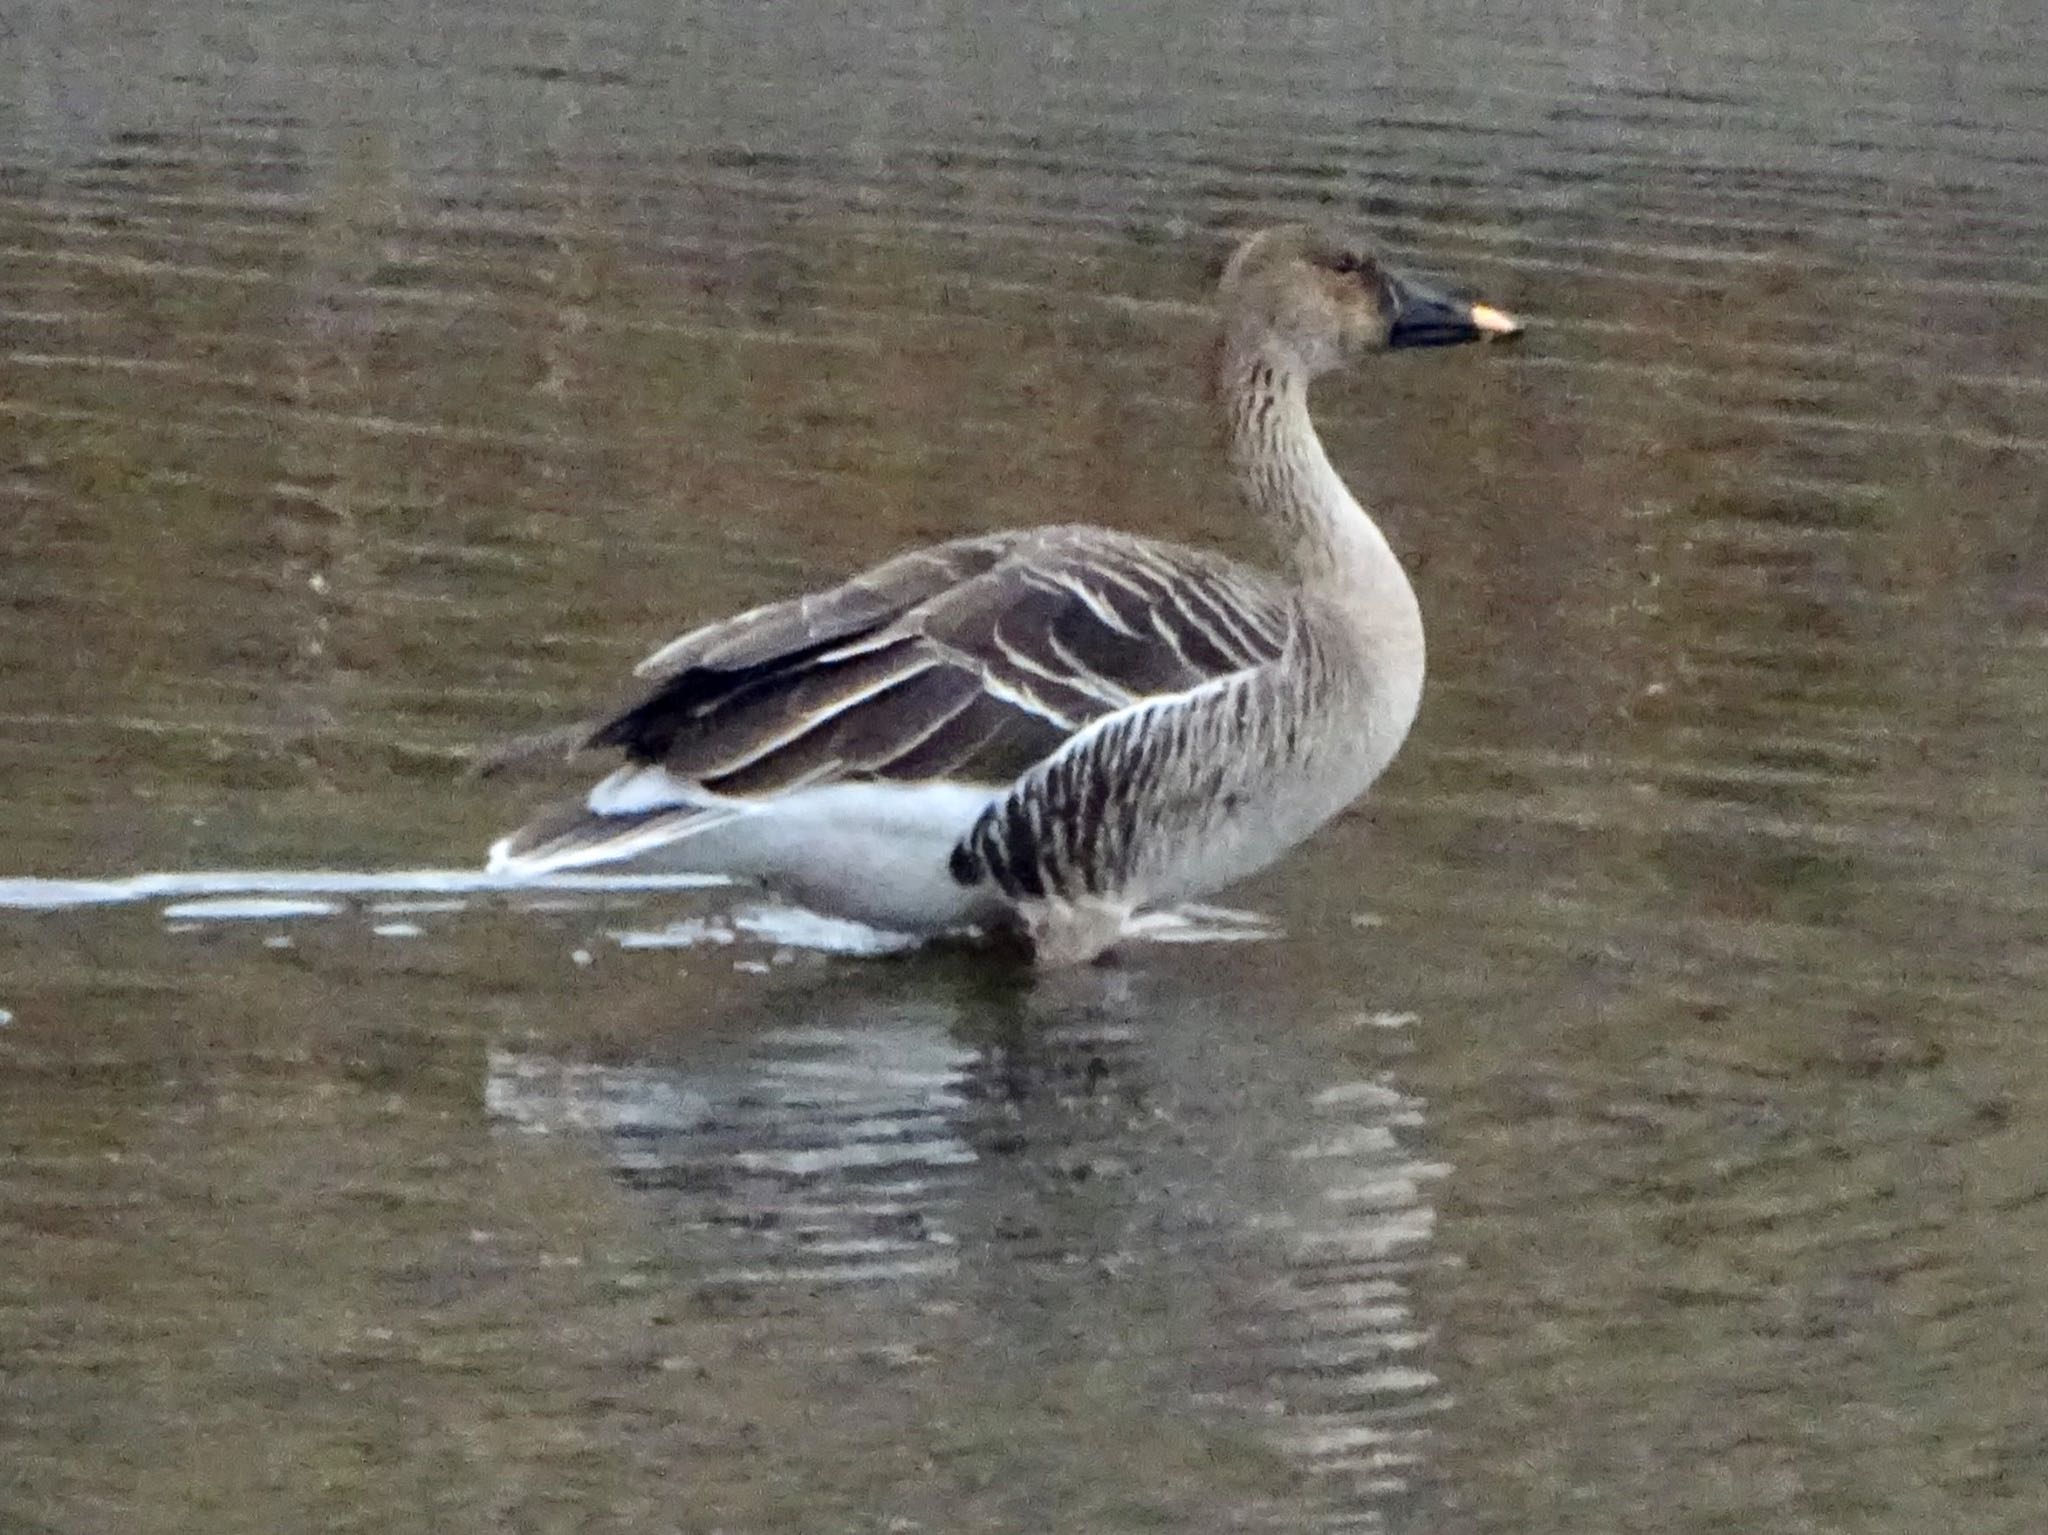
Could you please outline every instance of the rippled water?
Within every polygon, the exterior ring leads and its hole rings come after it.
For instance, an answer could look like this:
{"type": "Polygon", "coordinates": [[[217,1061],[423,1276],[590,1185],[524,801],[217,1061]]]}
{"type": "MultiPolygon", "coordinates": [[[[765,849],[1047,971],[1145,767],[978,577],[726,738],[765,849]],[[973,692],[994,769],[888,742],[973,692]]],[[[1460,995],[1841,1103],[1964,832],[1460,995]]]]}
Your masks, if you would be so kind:
{"type": "Polygon", "coordinates": [[[1876,1530],[2038,1531],[2048,1519],[2048,1045],[2043,1044],[2048,458],[2048,16],[2038,4],[929,7],[28,2],[0,18],[0,1340],[0,1527],[30,1531],[1876,1530]],[[1359,225],[1537,322],[1518,354],[1406,358],[1319,391],[1326,435],[1409,559],[1431,625],[1432,681],[1415,739],[1371,803],[1233,901],[1277,923],[1264,941],[1139,945],[1116,969],[1026,989],[964,952],[862,959],[866,938],[723,891],[602,879],[515,890],[466,872],[533,797],[458,777],[471,744],[559,717],[685,623],[832,576],[922,537],[1081,516],[1256,553],[1215,466],[1199,381],[1205,292],[1231,229],[1301,213],[1359,225]]]}

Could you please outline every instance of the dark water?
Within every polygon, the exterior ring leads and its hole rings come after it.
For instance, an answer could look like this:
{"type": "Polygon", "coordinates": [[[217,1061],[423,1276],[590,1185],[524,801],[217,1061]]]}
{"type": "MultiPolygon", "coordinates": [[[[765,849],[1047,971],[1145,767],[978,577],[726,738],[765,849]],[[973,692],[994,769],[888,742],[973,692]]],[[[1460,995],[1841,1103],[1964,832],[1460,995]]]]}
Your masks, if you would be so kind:
{"type": "Polygon", "coordinates": [[[26,3],[0,33],[0,874],[145,883],[0,889],[0,1530],[92,1531],[2030,1531],[2048,1523],[2048,1035],[2043,1035],[2048,627],[2048,15],[2039,4],[1102,6],[151,4],[26,3]],[[307,870],[465,870],[533,798],[458,779],[469,745],[571,710],[683,625],[951,533],[1079,516],[1256,553],[1217,468],[1201,397],[1202,299],[1230,230],[1303,213],[1358,226],[1535,320],[1519,354],[1405,359],[1320,391],[1326,435],[1410,562],[1431,625],[1432,681],[1417,734],[1373,801],[1236,899],[1282,925],[1271,942],[1145,945],[1114,970],[1031,991],[960,953],[861,961],[836,934],[715,890],[487,890],[450,875],[307,883],[307,870]]]}

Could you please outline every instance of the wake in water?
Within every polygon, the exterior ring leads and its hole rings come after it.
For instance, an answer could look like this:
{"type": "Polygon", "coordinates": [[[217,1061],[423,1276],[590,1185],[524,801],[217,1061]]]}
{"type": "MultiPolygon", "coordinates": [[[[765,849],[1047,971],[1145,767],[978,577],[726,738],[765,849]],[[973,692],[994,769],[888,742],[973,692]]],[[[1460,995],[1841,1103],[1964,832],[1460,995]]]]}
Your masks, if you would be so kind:
{"type": "MultiPolygon", "coordinates": [[[[526,910],[548,911],[593,904],[608,898],[704,890],[729,884],[717,876],[694,874],[561,873],[536,877],[517,877],[465,869],[418,869],[378,871],[213,870],[153,872],[107,878],[0,877],[0,909],[49,912],[162,902],[162,918],[182,931],[213,922],[298,920],[337,916],[356,908],[387,919],[463,911],[482,898],[507,898],[526,910]]],[[[749,904],[732,912],[687,918],[657,928],[613,930],[608,936],[622,949],[685,948],[749,938],[775,947],[860,957],[899,954],[920,947],[921,940],[786,906],[749,904]]],[[[1235,942],[1272,937],[1275,930],[1256,914],[1207,905],[1191,905],[1142,917],[1129,936],[1142,941],[1174,943],[1235,942]]],[[[419,924],[392,919],[374,926],[380,937],[422,937],[419,924]]]]}
{"type": "Polygon", "coordinates": [[[607,875],[564,874],[535,879],[516,879],[468,870],[422,869],[356,872],[342,871],[212,870],[145,873],[115,878],[87,879],[0,877],[0,909],[61,909],[189,898],[364,896],[412,894],[450,896],[529,891],[596,893],[690,890],[717,887],[727,882],[717,877],[691,874],[607,875]]]}

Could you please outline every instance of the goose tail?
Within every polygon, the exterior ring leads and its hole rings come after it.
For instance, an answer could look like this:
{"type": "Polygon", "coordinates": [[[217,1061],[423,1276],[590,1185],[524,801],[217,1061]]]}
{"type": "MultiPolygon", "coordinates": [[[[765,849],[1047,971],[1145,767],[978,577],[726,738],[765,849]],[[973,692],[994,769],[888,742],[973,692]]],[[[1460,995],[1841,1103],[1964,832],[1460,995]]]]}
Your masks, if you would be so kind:
{"type": "Polygon", "coordinates": [[[658,851],[726,825],[744,813],[736,809],[680,808],[629,814],[601,814],[576,804],[548,813],[491,845],[486,862],[486,873],[527,878],[595,866],[645,859],[658,851]]]}

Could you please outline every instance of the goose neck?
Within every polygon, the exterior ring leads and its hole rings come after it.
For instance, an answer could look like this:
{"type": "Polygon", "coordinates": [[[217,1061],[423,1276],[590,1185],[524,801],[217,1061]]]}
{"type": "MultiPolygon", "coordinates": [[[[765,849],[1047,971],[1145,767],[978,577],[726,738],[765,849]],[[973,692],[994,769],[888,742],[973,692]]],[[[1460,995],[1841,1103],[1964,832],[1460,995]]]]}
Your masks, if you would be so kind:
{"type": "Polygon", "coordinates": [[[1299,364],[1266,349],[1226,349],[1222,387],[1231,462],[1245,503],[1271,529],[1294,576],[1306,588],[1339,598],[1349,605],[1368,603],[1397,612],[1415,612],[1415,598],[1392,548],[1331,463],[1309,414],[1307,372],[1299,364]]]}

